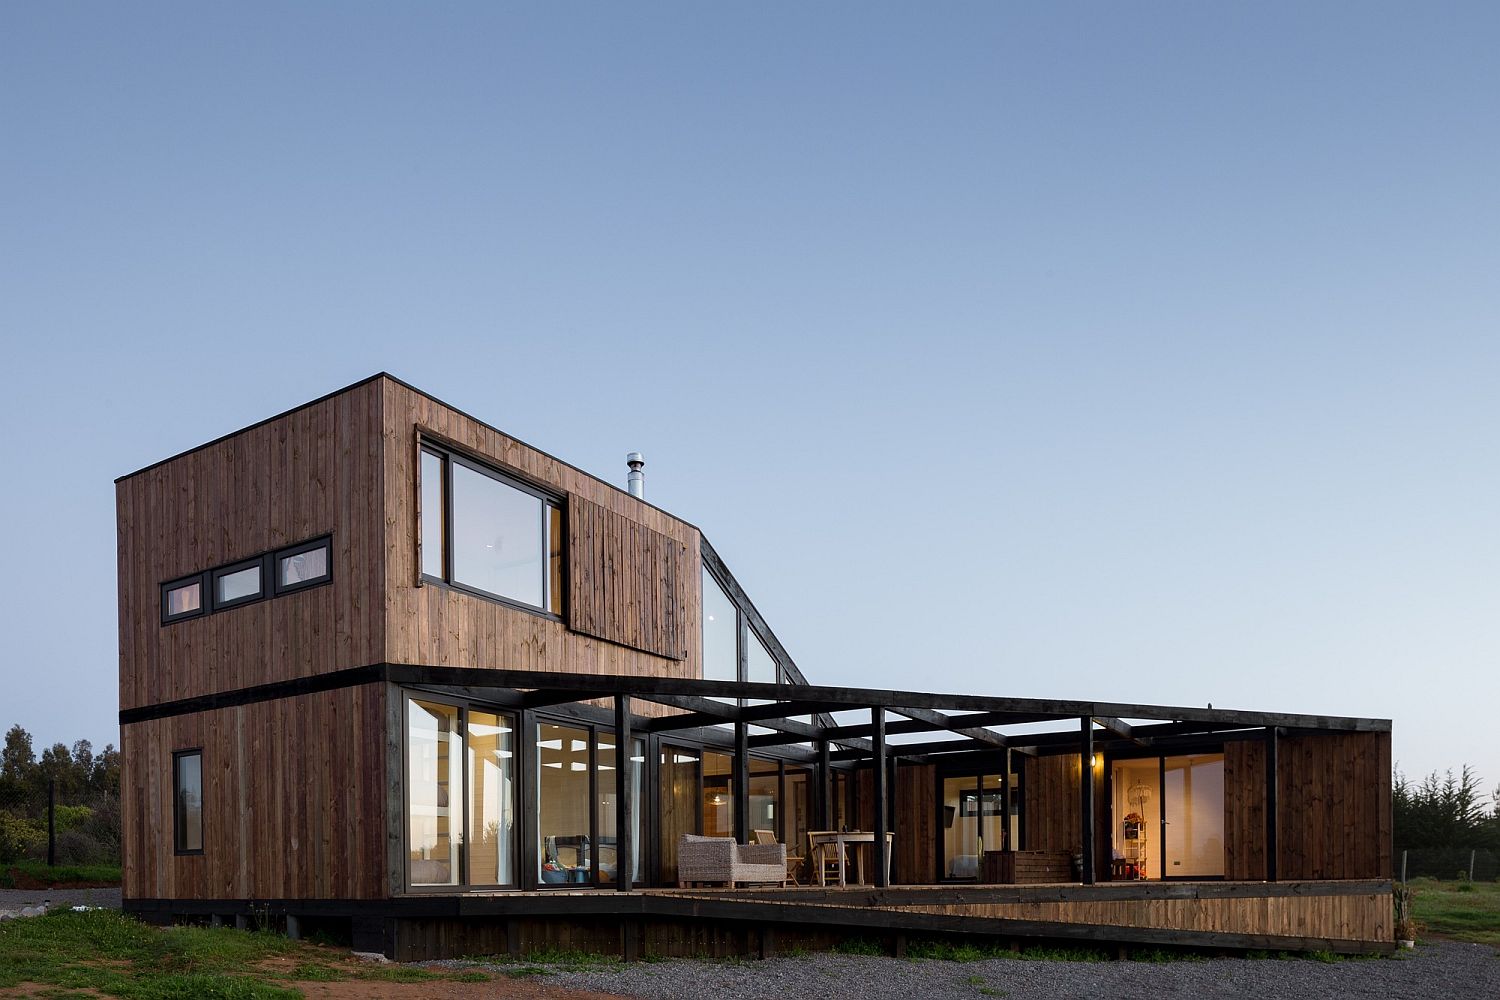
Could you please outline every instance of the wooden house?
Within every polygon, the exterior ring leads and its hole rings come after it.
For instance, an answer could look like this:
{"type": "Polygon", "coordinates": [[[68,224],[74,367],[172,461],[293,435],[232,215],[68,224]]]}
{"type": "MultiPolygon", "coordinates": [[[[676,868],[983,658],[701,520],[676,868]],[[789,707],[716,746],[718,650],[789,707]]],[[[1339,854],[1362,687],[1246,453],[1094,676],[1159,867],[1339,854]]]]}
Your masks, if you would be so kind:
{"type": "Polygon", "coordinates": [[[627,953],[766,952],[791,941],[814,945],[848,934],[880,934],[898,949],[915,933],[1252,948],[1387,949],[1390,945],[1390,723],[1384,720],[861,689],[810,684],[699,528],[383,373],[118,480],[120,687],[123,765],[124,907],[149,919],[282,919],[294,933],[314,923],[350,934],[355,948],[406,958],[525,949],[542,943],[627,953]],[[678,887],[676,848],[683,833],[750,837],[753,831],[787,844],[796,885],[760,887],[678,887]],[[814,885],[813,847],[862,830],[867,886],[814,885]]]}

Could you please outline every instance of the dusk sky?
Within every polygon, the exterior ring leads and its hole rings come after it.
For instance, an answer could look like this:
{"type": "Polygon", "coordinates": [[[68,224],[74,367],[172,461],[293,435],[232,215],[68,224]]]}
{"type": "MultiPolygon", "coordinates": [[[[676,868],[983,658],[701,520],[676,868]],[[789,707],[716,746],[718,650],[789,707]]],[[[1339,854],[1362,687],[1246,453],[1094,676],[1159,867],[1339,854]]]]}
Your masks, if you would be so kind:
{"type": "Polygon", "coordinates": [[[1,521],[9,527],[0,592],[0,728],[21,722],[38,741],[118,742],[114,478],[384,369],[583,469],[624,485],[626,451],[645,452],[648,498],[702,528],[814,683],[1392,717],[1396,760],[1409,775],[1472,763],[1490,791],[1500,782],[1500,754],[1490,726],[1500,681],[1500,4],[1351,4],[373,4],[0,4],[0,328],[4,349],[1,521]]]}

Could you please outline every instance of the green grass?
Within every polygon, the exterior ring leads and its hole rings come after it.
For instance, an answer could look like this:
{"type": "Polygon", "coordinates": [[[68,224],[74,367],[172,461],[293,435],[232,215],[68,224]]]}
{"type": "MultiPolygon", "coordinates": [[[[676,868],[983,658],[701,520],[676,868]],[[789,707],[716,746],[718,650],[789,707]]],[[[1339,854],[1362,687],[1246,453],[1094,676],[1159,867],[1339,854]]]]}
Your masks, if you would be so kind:
{"type": "Polygon", "coordinates": [[[49,995],[67,996],[69,991],[89,990],[127,1000],[291,1000],[302,996],[295,983],[352,980],[411,982],[449,978],[469,982],[490,978],[472,970],[454,975],[405,966],[366,966],[340,951],[292,941],[271,931],[247,932],[224,928],[189,927],[154,928],[114,911],[62,912],[0,923],[0,993],[27,982],[56,987],[49,995]]]}
{"type": "Polygon", "coordinates": [[[1422,877],[1409,883],[1414,891],[1413,913],[1419,925],[1419,934],[1490,945],[1500,947],[1500,883],[1439,881],[1422,877]]]}
{"type": "Polygon", "coordinates": [[[74,865],[49,867],[43,862],[21,860],[0,863],[0,888],[7,889],[16,888],[18,880],[26,884],[38,883],[55,887],[96,884],[119,885],[122,877],[120,865],[74,865]]]}

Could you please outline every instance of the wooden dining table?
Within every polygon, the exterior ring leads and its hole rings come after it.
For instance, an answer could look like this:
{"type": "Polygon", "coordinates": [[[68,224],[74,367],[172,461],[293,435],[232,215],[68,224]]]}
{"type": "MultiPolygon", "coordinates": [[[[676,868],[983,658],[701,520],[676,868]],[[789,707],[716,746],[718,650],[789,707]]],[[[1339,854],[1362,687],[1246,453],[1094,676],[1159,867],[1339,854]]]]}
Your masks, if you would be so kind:
{"type": "MultiPolygon", "coordinates": [[[[855,856],[857,884],[865,884],[864,871],[864,854],[873,852],[875,841],[874,831],[810,831],[808,835],[813,865],[820,886],[827,886],[825,858],[828,850],[835,849],[839,860],[839,886],[847,886],[847,861],[851,852],[855,856]]],[[[894,833],[887,832],[886,836],[885,881],[889,885],[894,833]]]]}

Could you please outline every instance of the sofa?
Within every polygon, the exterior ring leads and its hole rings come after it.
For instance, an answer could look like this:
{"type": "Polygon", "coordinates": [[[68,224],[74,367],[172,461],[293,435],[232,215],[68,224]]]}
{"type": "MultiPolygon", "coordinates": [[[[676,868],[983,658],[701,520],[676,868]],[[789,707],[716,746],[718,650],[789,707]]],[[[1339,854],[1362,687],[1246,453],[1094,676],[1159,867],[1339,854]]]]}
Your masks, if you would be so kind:
{"type": "Polygon", "coordinates": [[[710,837],[685,834],[678,841],[678,887],[707,883],[724,883],[730,888],[747,883],[773,883],[784,886],[787,882],[786,848],[784,844],[740,845],[731,837],[710,837]]]}

